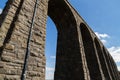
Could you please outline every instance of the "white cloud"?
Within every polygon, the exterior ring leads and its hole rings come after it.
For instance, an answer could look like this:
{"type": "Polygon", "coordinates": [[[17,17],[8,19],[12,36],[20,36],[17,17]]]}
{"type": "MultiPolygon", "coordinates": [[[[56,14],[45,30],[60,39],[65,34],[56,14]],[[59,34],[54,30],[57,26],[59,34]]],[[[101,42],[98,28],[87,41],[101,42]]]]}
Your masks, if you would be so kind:
{"type": "Polygon", "coordinates": [[[105,44],[108,42],[104,39],[101,39],[102,43],[105,44]]]}
{"type": "Polygon", "coordinates": [[[46,80],[53,80],[54,76],[54,73],[52,72],[47,72],[46,75],[46,80]]]}
{"type": "Polygon", "coordinates": [[[54,71],[54,68],[50,67],[46,67],[46,71],[54,71]]]}
{"type": "Polygon", "coordinates": [[[113,57],[115,61],[116,62],[120,62],[120,47],[113,47],[115,46],[108,48],[108,50],[113,57]]]}
{"type": "Polygon", "coordinates": [[[57,57],[55,56],[50,56],[51,59],[55,59],[57,57]]]}
{"type": "Polygon", "coordinates": [[[52,79],[54,78],[54,71],[55,69],[51,67],[46,67],[46,79],[49,79],[47,80],[52,79]]]}
{"type": "Polygon", "coordinates": [[[120,71],[120,66],[118,66],[118,70],[120,71]]]}
{"type": "Polygon", "coordinates": [[[97,35],[99,39],[107,38],[111,37],[109,35],[104,33],[105,34],[101,34],[97,32],[94,33],[97,35]]]}
{"type": "MultiPolygon", "coordinates": [[[[110,53],[115,61],[116,62],[120,62],[120,47],[113,46],[109,48],[107,48],[110,53]]],[[[100,32],[95,32],[95,33],[99,39],[104,43],[102,44],[106,44],[107,42],[107,40],[106,39],[111,37],[109,35],[104,33],[105,34],[98,33],[100,32]]],[[[120,70],[120,66],[118,66],[119,71],[120,70]]]]}
{"type": "Polygon", "coordinates": [[[110,36],[109,35],[104,33],[105,34],[98,33],[100,32],[95,32],[95,33],[99,39],[104,43],[102,44],[106,44],[107,42],[106,38],[110,38],[110,36]]]}
{"type": "MultiPolygon", "coordinates": [[[[46,70],[46,80],[53,80],[54,76],[54,74],[55,68],[53,67],[48,67],[47,65],[46,70]]],[[[53,60],[57,57],[55,56],[49,56],[51,60],[52,58],[53,60]]],[[[52,62],[51,64],[56,64],[52,62]]]]}
{"type": "MultiPolygon", "coordinates": [[[[108,49],[108,50],[112,56],[114,58],[115,62],[120,62],[120,47],[113,46],[109,48],[108,49]]],[[[55,69],[51,67],[46,67],[46,79],[49,79],[47,80],[52,79],[54,78],[54,73],[55,69]]],[[[104,33],[105,34],[101,34],[97,32],[94,33],[98,36],[98,37],[103,43],[104,44],[108,43],[107,42],[107,38],[111,38],[110,37],[109,35],[104,33]]],[[[50,56],[51,59],[55,59],[57,57],[55,56],[50,56]]],[[[120,70],[120,66],[116,66],[118,67],[118,70],[120,70]]]]}
{"type": "Polygon", "coordinates": [[[2,13],[2,9],[0,9],[0,15],[2,13]]]}

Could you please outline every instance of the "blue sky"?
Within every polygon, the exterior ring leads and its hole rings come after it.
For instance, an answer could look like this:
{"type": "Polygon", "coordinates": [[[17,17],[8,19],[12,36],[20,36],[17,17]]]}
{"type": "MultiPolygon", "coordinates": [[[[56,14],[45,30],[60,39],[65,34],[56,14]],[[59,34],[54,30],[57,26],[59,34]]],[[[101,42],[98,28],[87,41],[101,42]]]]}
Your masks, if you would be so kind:
{"type": "MultiPolygon", "coordinates": [[[[119,39],[120,31],[120,9],[119,11],[120,5],[120,0],[69,0],[70,2],[73,6],[83,18],[88,24],[96,34],[101,40],[108,49],[111,54],[116,62],[119,69],[120,71],[120,37],[119,39]]],[[[52,20],[48,17],[47,24],[47,29],[46,46],[45,52],[47,59],[46,76],[46,78],[51,79],[53,78],[53,74],[54,70],[55,62],[56,46],[57,34],[56,28],[52,20]]],[[[3,8],[5,4],[6,0],[0,0],[0,13],[3,8]]]]}

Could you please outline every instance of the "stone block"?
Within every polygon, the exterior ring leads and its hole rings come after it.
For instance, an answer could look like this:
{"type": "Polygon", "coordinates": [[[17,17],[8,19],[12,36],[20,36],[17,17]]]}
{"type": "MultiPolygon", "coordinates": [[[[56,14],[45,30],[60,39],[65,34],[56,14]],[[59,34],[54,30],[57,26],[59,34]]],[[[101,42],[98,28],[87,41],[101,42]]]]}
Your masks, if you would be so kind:
{"type": "Polygon", "coordinates": [[[1,74],[0,76],[0,80],[4,80],[4,78],[5,76],[1,74]]]}
{"type": "Polygon", "coordinates": [[[6,44],[6,47],[5,48],[9,50],[14,50],[15,46],[11,44],[6,44]]]}
{"type": "Polygon", "coordinates": [[[5,80],[20,80],[20,76],[16,75],[6,75],[4,79],[5,80]]]}

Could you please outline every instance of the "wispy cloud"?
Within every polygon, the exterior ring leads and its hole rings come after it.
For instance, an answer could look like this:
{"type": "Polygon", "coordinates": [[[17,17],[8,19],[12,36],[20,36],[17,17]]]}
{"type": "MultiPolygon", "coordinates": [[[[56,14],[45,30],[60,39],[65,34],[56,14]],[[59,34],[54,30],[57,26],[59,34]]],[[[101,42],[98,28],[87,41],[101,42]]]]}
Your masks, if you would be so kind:
{"type": "Polygon", "coordinates": [[[107,43],[107,40],[103,39],[101,39],[102,43],[105,44],[107,43]]]}
{"type": "Polygon", "coordinates": [[[0,15],[2,13],[2,9],[0,9],[0,15]]]}
{"type": "Polygon", "coordinates": [[[113,57],[115,61],[116,62],[120,62],[120,47],[116,47],[115,46],[108,48],[108,49],[110,53],[113,57]]]}
{"type": "Polygon", "coordinates": [[[56,70],[52,67],[46,67],[46,79],[53,79],[54,77],[54,70],[56,70]]]}
{"type": "Polygon", "coordinates": [[[95,33],[99,39],[104,43],[102,44],[106,44],[107,43],[106,38],[110,38],[110,36],[109,35],[104,33],[105,34],[98,33],[100,32],[95,32],[95,33]]]}
{"type": "Polygon", "coordinates": [[[95,33],[98,37],[99,39],[104,38],[109,38],[110,36],[109,35],[104,33],[105,34],[103,34],[96,32],[95,33]]]}
{"type": "Polygon", "coordinates": [[[55,59],[57,57],[55,56],[50,56],[51,59],[55,59]]]}
{"type": "Polygon", "coordinates": [[[54,68],[50,67],[46,67],[46,71],[54,71],[54,68]]]}
{"type": "MultiPolygon", "coordinates": [[[[47,66],[46,69],[46,80],[53,80],[54,76],[54,73],[55,69],[56,68],[52,67],[47,66]]],[[[56,63],[52,60],[55,60],[56,58],[57,57],[53,55],[48,57],[54,62],[50,62],[52,65],[56,63]]]]}

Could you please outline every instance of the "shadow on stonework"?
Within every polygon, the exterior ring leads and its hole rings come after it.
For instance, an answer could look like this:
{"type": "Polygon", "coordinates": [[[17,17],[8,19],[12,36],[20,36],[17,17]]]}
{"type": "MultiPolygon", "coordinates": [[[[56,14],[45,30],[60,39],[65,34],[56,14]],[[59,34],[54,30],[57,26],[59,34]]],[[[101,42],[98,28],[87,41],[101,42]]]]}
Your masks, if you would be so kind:
{"type": "MultiPolygon", "coordinates": [[[[9,41],[13,32],[15,27],[15,23],[18,19],[18,14],[19,14],[23,4],[24,0],[21,0],[21,1],[18,8],[17,9],[15,15],[11,24],[10,23],[10,28],[9,28],[3,43],[3,46],[0,47],[0,58],[1,58],[3,51],[6,45],[9,41]]],[[[9,2],[12,2],[14,0],[10,1],[8,1],[8,3],[9,5],[9,2]]],[[[6,18],[4,16],[8,15],[6,14],[2,17],[6,18]]],[[[0,27],[1,29],[1,25],[0,23],[0,27]]],[[[5,9],[7,7],[6,5],[5,9]]],[[[4,14],[4,11],[3,12],[4,14]]],[[[2,18],[1,19],[2,21],[2,18]]],[[[4,20],[3,19],[3,21],[4,21],[4,20]]],[[[1,21],[1,23],[2,23],[2,22],[1,21]]]]}

